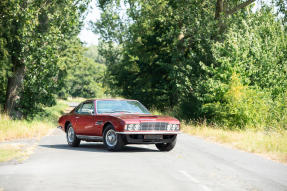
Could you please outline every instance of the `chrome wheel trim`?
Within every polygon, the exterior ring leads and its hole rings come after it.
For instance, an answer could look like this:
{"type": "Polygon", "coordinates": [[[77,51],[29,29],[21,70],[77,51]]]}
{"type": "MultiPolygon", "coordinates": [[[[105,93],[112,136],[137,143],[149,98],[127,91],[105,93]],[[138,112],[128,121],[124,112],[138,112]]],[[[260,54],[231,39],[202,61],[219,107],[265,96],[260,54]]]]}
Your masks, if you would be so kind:
{"type": "Polygon", "coordinates": [[[68,140],[71,144],[74,140],[74,135],[75,135],[74,131],[72,127],[70,127],[68,131],[68,140]]]}
{"type": "Polygon", "coordinates": [[[106,142],[109,147],[114,147],[117,143],[117,135],[114,129],[110,129],[106,134],[105,138],[106,142]]]}

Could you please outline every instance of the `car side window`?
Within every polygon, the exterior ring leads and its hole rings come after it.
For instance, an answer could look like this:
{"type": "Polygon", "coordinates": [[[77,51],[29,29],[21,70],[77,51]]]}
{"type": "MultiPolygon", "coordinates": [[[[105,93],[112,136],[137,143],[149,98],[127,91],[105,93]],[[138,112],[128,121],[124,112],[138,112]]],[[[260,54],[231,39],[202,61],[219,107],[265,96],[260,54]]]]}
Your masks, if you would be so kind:
{"type": "Polygon", "coordinates": [[[75,113],[80,113],[81,107],[82,109],[82,104],[78,105],[80,106],[77,106],[76,110],[75,108],[75,113]]]}
{"type": "Polygon", "coordinates": [[[91,102],[86,102],[88,103],[84,103],[78,113],[83,114],[90,114],[94,113],[94,104],[91,102]]]}

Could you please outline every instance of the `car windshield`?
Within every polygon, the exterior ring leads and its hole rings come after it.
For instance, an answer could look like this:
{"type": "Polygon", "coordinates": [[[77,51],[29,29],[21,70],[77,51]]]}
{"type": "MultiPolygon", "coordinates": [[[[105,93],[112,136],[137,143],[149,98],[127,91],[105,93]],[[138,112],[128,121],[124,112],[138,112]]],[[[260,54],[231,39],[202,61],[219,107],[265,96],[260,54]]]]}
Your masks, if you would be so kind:
{"type": "Polygon", "coordinates": [[[105,113],[127,113],[146,114],[150,114],[150,113],[141,103],[137,101],[127,100],[98,100],[96,105],[97,111],[98,114],[105,113]]]}

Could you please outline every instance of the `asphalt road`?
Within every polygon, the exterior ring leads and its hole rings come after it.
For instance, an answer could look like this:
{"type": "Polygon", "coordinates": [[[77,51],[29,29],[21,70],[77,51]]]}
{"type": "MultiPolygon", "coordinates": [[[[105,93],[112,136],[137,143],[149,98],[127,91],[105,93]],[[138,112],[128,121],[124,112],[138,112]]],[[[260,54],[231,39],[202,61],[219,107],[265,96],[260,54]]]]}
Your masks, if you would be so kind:
{"type": "Polygon", "coordinates": [[[42,139],[35,151],[28,160],[21,164],[10,164],[0,165],[0,188],[9,191],[46,191],[67,190],[122,191],[159,191],[163,190],[167,191],[171,190],[178,191],[200,191],[225,190],[229,191],[244,190],[272,190],[276,191],[287,190],[287,166],[261,157],[256,155],[232,149],[221,145],[208,142],[196,137],[183,134],[179,135],[177,144],[174,150],[170,152],[159,152],[154,145],[135,145],[127,146],[120,152],[110,152],[106,151],[102,143],[89,143],[83,142],[79,148],[72,148],[67,146],[64,133],[59,130],[55,130],[53,134],[42,139]]]}

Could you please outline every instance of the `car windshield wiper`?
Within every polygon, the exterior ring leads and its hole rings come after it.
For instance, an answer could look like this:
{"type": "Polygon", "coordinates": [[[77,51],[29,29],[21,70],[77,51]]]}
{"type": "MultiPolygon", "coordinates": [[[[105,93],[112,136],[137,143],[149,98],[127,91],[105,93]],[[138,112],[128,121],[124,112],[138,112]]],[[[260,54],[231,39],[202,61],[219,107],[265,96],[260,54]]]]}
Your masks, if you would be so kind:
{"type": "Polygon", "coordinates": [[[103,113],[120,113],[121,112],[132,113],[132,112],[124,110],[115,110],[117,111],[112,111],[100,112],[103,113]]]}
{"type": "Polygon", "coordinates": [[[113,113],[124,112],[128,113],[132,113],[132,112],[124,110],[115,110],[117,111],[113,111],[113,113]]]}

